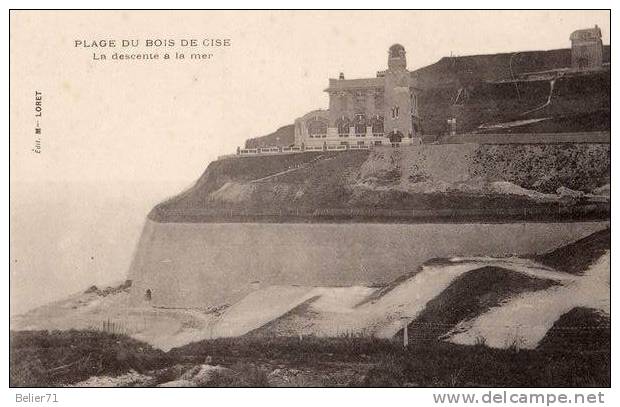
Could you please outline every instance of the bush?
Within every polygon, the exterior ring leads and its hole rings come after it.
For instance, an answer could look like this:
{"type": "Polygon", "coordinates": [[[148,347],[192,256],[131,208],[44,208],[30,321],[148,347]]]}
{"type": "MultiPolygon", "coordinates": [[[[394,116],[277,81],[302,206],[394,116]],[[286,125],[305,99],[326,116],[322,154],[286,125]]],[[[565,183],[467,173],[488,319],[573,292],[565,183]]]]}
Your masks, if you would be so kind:
{"type": "Polygon", "coordinates": [[[149,345],[125,336],[92,331],[26,331],[10,332],[10,385],[14,387],[44,387],[75,383],[93,376],[107,375],[116,376],[134,370],[140,373],[154,369],[160,369],[169,365],[171,360],[164,352],[153,348],[149,345]]]}
{"type": "Polygon", "coordinates": [[[269,387],[269,381],[266,372],[254,365],[237,361],[229,370],[217,371],[213,373],[209,381],[201,384],[204,387],[269,387]]]}

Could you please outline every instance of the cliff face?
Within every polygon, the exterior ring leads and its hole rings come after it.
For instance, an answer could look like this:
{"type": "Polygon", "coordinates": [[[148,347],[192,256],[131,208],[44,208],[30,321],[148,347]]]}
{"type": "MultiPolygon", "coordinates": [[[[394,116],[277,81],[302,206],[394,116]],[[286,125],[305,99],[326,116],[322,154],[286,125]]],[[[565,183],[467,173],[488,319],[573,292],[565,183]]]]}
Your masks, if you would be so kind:
{"type": "MultiPolygon", "coordinates": [[[[148,221],[128,277],[132,282],[132,303],[170,308],[216,307],[237,302],[253,291],[274,286],[327,287],[374,286],[386,284],[399,277],[416,271],[423,263],[432,258],[519,255],[542,253],[605,228],[606,222],[548,223],[535,223],[393,224],[359,223],[338,224],[330,223],[311,224],[305,223],[161,223],[148,221]],[[150,294],[150,301],[144,301],[147,290],[150,294]]],[[[236,325],[231,322],[230,330],[236,329],[236,325]]]]}
{"type": "Polygon", "coordinates": [[[387,211],[427,211],[440,213],[444,210],[476,210],[500,214],[512,209],[533,208],[546,208],[550,210],[607,199],[597,190],[610,182],[610,144],[589,144],[496,145],[457,144],[453,145],[425,145],[412,148],[377,148],[371,151],[321,152],[268,156],[259,156],[225,159],[211,163],[194,187],[178,196],[155,207],[149,215],[150,219],[159,222],[200,222],[225,221],[234,214],[248,216],[272,215],[283,222],[288,215],[297,215],[300,219],[318,214],[333,215],[359,213],[369,219],[375,216],[380,218],[387,211]]]}

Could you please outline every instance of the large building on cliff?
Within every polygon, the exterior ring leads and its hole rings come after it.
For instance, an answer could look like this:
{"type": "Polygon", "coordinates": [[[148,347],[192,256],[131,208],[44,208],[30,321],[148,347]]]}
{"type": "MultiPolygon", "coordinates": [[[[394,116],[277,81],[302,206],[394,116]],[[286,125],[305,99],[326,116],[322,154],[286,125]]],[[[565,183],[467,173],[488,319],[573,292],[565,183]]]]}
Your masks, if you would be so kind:
{"type": "Polygon", "coordinates": [[[442,137],[453,137],[461,134],[498,133],[531,134],[603,132],[610,132],[611,81],[610,46],[603,44],[601,29],[595,26],[574,31],[570,35],[571,47],[542,51],[524,51],[477,55],[443,57],[435,63],[408,72],[404,48],[398,44],[391,47],[388,56],[388,69],[377,73],[376,77],[361,79],[330,79],[326,91],[329,95],[329,110],[314,110],[267,136],[247,140],[245,150],[261,148],[285,148],[289,151],[300,151],[302,145],[315,148],[343,149],[344,146],[387,144],[400,139],[402,143],[417,143],[423,130],[425,141],[441,142],[442,137]],[[552,80],[554,85],[549,99],[552,80]]]}
{"type": "Polygon", "coordinates": [[[376,78],[345,79],[341,72],[339,79],[329,79],[329,87],[325,90],[329,95],[329,109],[312,111],[295,120],[295,145],[300,146],[362,145],[401,144],[417,143],[420,139],[419,92],[413,85],[410,72],[407,68],[405,48],[399,44],[394,44],[388,50],[388,69],[377,73],[376,78]]]}

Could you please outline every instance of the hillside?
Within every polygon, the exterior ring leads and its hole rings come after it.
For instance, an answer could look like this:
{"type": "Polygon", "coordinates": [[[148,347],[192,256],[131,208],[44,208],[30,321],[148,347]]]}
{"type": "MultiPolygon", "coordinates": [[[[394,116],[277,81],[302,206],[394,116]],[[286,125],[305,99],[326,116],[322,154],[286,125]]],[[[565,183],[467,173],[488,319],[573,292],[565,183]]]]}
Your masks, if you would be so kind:
{"type": "MultiPolygon", "coordinates": [[[[552,75],[534,80],[519,79],[521,75],[533,72],[555,70],[570,67],[570,48],[546,51],[536,51],[455,57],[445,57],[436,63],[412,72],[417,87],[421,90],[420,105],[423,133],[428,134],[444,134],[446,130],[446,119],[453,117],[457,118],[457,132],[485,132],[485,127],[524,120],[541,119],[538,123],[502,128],[500,132],[564,132],[606,130],[610,129],[611,74],[609,69],[581,74],[566,74],[557,80],[551,89],[552,75]],[[544,106],[549,98],[550,104],[544,106]]],[[[604,64],[610,61],[610,47],[605,45],[603,55],[604,64]]]]}
{"type": "Polygon", "coordinates": [[[536,260],[550,267],[562,269],[566,272],[574,274],[581,274],[606,252],[611,246],[611,237],[610,230],[606,229],[583,238],[572,244],[560,247],[550,252],[535,257],[536,260]]]}
{"type": "Polygon", "coordinates": [[[291,124],[281,127],[274,132],[270,134],[264,136],[253,138],[246,140],[245,144],[245,148],[249,149],[265,147],[276,146],[280,146],[285,147],[294,144],[294,125],[291,124]]]}
{"type": "Polygon", "coordinates": [[[340,219],[374,221],[399,221],[447,218],[496,220],[518,218],[554,219],[570,217],[577,209],[581,220],[587,217],[606,218],[610,175],[609,144],[482,145],[464,144],[460,145],[425,145],[415,148],[377,148],[371,151],[322,152],[223,159],[210,164],[205,172],[191,189],[155,207],[148,217],[157,222],[199,222],[217,220],[285,221],[293,219],[305,221],[336,221],[340,219]]]}
{"type": "MultiPolygon", "coordinates": [[[[412,76],[417,82],[417,86],[423,89],[469,85],[478,82],[487,82],[511,79],[525,73],[544,71],[568,67],[571,65],[571,50],[569,48],[544,51],[529,51],[463,56],[444,57],[435,63],[418,69],[412,72],[412,76]]],[[[603,46],[603,63],[609,63],[611,46],[603,46]]]]}

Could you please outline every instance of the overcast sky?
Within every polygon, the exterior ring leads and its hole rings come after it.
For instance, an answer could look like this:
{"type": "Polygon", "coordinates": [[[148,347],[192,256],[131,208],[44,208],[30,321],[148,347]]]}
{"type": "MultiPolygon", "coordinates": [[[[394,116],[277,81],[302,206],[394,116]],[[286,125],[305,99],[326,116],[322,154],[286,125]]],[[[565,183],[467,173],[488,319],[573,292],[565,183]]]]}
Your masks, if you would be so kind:
{"type": "Polygon", "coordinates": [[[348,78],[374,76],[375,72],[386,67],[387,48],[397,41],[405,46],[410,70],[427,65],[451,54],[463,55],[570,47],[568,36],[573,30],[598,24],[602,30],[604,43],[609,44],[609,16],[607,12],[562,11],[546,12],[478,12],[397,11],[391,12],[153,12],[20,12],[11,14],[11,180],[41,180],[101,182],[169,180],[189,183],[200,175],[206,165],[218,155],[232,152],[247,138],[266,134],[310,110],[327,107],[327,96],[323,91],[329,78],[343,71],[348,78]],[[73,40],[159,38],[230,38],[233,46],[214,50],[211,61],[97,61],[92,61],[91,50],[73,47],[73,40]],[[31,152],[34,136],[34,90],[43,91],[42,153],[37,155],[31,152]]]}

